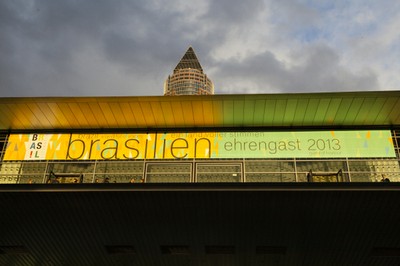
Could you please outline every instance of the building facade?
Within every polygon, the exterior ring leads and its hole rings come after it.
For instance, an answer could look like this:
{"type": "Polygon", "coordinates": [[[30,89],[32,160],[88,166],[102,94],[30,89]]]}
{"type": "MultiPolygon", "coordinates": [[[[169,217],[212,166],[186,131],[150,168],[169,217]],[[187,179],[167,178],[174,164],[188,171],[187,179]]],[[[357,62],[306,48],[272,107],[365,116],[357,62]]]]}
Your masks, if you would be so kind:
{"type": "Polygon", "coordinates": [[[354,93],[271,95],[225,95],[209,97],[187,96],[167,100],[163,97],[93,98],[62,98],[30,99],[12,98],[2,99],[2,109],[13,106],[13,111],[2,117],[2,143],[0,183],[47,183],[58,177],[60,182],[96,183],[100,182],[127,183],[160,183],[249,182],[253,183],[276,182],[379,182],[383,180],[400,181],[399,154],[399,116],[396,110],[400,103],[399,92],[385,92],[363,93],[354,93]],[[4,131],[7,127],[13,130],[4,131]]]}
{"type": "Polygon", "coordinates": [[[192,47],[190,46],[178,64],[175,68],[172,75],[168,76],[167,80],[164,83],[164,96],[189,95],[209,95],[214,94],[214,86],[212,82],[203,71],[203,70],[192,47]]]}
{"type": "Polygon", "coordinates": [[[367,266],[400,264],[399,233],[399,211],[400,91],[395,91],[369,92],[235,95],[185,95],[178,97],[78,97],[0,98],[0,222],[0,265],[163,265],[168,266],[261,265],[358,265],[367,266]]]}

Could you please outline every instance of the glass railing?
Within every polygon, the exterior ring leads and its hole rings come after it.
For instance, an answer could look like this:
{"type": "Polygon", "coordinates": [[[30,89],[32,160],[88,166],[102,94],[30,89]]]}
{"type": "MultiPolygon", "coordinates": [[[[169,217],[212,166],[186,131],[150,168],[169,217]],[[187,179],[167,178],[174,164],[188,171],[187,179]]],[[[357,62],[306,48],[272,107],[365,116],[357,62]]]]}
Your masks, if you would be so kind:
{"type": "Polygon", "coordinates": [[[254,183],[269,182],[379,182],[383,181],[400,182],[400,168],[398,159],[352,159],[308,160],[284,159],[280,160],[240,159],[234,160],[230,159],[224,160],[200,160],[136,161],[83,161],[66,162],[42,161],[38,162],[24,161],[3,162],[0,166],[0,184],[61,183],[189,183],[250,182],[254,183]]]}

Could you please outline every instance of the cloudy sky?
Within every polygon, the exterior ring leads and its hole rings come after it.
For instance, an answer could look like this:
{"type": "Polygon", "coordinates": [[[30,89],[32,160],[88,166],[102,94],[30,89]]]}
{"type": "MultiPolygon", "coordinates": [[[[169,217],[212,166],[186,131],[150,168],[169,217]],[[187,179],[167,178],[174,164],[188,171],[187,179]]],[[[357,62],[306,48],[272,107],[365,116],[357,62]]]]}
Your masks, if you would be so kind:
{"type": "Polygon", "coordinates": [[[179,61],[189,46],[193,47],[205,72],[214,81],[216,94],[249,93],[322,92],[380,90],[400,90],[400,0],[343,0],[339,1],[323,0],[194,0],[78,0],[0,0],[0,97],[17,96],[125,96],[162,95],[164,81],[179,61]]]}

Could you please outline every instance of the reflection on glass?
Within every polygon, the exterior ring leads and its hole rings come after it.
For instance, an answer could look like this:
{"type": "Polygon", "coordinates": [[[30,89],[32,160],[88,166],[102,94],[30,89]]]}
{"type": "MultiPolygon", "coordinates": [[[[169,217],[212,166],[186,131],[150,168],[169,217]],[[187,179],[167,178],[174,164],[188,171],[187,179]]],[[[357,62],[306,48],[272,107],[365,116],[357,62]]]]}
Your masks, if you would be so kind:
{"type": "Polygon", "coordinates": [[[293,173],[246,173],[246,182],[296,182],[295,174],[293,173]]]}
{"type": "Polygon", "coordinates": [[[206,163],[197,163],[197,172],[196,181],[199,182],[241,182],[241,164],[235,163],[230,164],[206,163]]]}
{"type": "Polygon", "coordinates": [[[253,172],[266,172],[264,173],[273,172],[294,172],[294,162],[292,161],[273,161],[269,160],[259,161],[253,161],[247,160],[245,163],[245,169],[246,173],[253,172]]]}
{"type": "Polygon", "coordinates": [[[146,183],[186,183],[190,182],[190,174],[177,173],[175,174],[147,174],[146,179],[146,183]]]}
{"type": "Polygon", "coordinates": [[[94,169],[94,163],[80,163],[82,162],[76,163],[67,162],[63,163],[49,163],[48,171],[50,172],[57,173],[76,173],[80,174],[87,173],[93,173],[94,169]]]}
{"type": "Polygon", "coordinates": [[[400,180],[400,170],[399,165],[397,160],[349,160],[349,168],[351,176],[351,182],[380,182],[384,176],[392,181],[399,182],[400,180]]]}
{"type": "Polygon", "coordinates": [[[191,163],[148,163],[147,168],[145,182],[152,183],[182,183],[191,181],[191,163]]]}
{"type": "Polygon", "coordinates": [[[241,181],[241,177],[240,173],[214,173],[216,174],[208,173],[202,173],[198,174],[197,175],[197,182],[201,183],[204,182],[213,182],[211,183],[224,182],[228,183],[233,182],[239,182],[241,181]]]}
{"type": "Polygon", "coordinates": [[[296,161],[296,167],[298,172],[308,172],[311,170],[314,172],[318,172],[335,173],[339,171],[339,170],[346,171],[347,167],[346,166],[346,162],[344,161],[296,161]]]}
{"type": "Polygon", "coordinates": [[[321,160],[259,159],[233,160],[229,159],[213,160],[207,159],[188,161],[190,160],[140,161],[92,161],[88,162],[76,161],[19,161],[1,162],[0,167],[0,183],[12,184],[18,183],[22,184],[33,183],[46,183],[51,175],[60,177],[62,183],[74,182],[76,177],[82,183],[104,182],[115,183],[132,183],[155,182],[159,183],[182,182],[308,182],[307,175],[311,170],[314,175],[313,182],[329,182],[336,181],[324,176],[336,173],[341,169],[343,173],[338,182],[380,182],[383,176],[393,182],[400,182],[400,172],[399,161],[395,159],[376,158],[372,159],[359,159],[351,158],[347,160],[321,160]]]}

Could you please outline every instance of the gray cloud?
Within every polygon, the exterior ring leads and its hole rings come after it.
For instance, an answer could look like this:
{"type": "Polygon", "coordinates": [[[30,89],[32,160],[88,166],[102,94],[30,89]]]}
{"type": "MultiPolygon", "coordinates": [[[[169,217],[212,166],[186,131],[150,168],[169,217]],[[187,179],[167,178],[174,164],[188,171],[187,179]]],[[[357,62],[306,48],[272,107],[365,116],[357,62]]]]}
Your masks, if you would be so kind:
{"type": "MultiPolygon", "coordinates": [[[[0,1],[0,96],[69,96],[92,95],[161,95],[164,80],[170,74],[189,45],[193,46],[206,72],[215,82],[217,93],[330,91],[357,90],[379,90],[380,67],[357,65],[357,61],[346,60],[352,64],[344,65],[343,55],[355,54],[347,51],[343,43],[337,48],[327,40],[321,40],[321,36],[335,36],[335,30],[320,27],[326,9],[335,9],[334,5],[326,7],[307,5],[292,0],[276,1],[192,1],[172,0],[166,3],[156,0],[109,1],[105,0],[85,1],[45,0],[0,1]]],[[[329,26],[334,24],[334,16],[330,16],[329,26]]],[[[381,58],[387,58],[389,52],[381,48],[386,54],[381,58]]],[[[400,84],[399,80],[389,84],[400,84]]],[[[358,10],[353,6],[350,10],[358,10]]]]}
{"type": "Polygon", "coordinates": [[[261,0],[245,1],[218,0],[220,1],[210,1],[209,11],[204,17],[205,20],[213,20],[222,23],[221,26],[234,25],[238,24],[242,25],[247,22],[252,20],[255,15],[262,10],[265,9],[265,3],[261,0]]]}
{"type": "Polygon", "coordinates": [[[222,93],[237,93],[244,90],[248,80],[254,81],[253,86],[248,92],[257,93],[286,92],[298,92],[343,91],[374,90],[378,89],[378,83],[376,74],[369,70],[366,70],[362,73],[356,74],[352,73],[339,64],[339,57],[330,47],[323,45],[320,45],[306,48],[293,57],[302,62],[294,66],[289,66],[283,62],[278,60],[271,52],[266,52],[249,57],[242,61],[232,59],[222,63],[216,68],[218,69],[214,74],[219,82],[222,93]]]}

